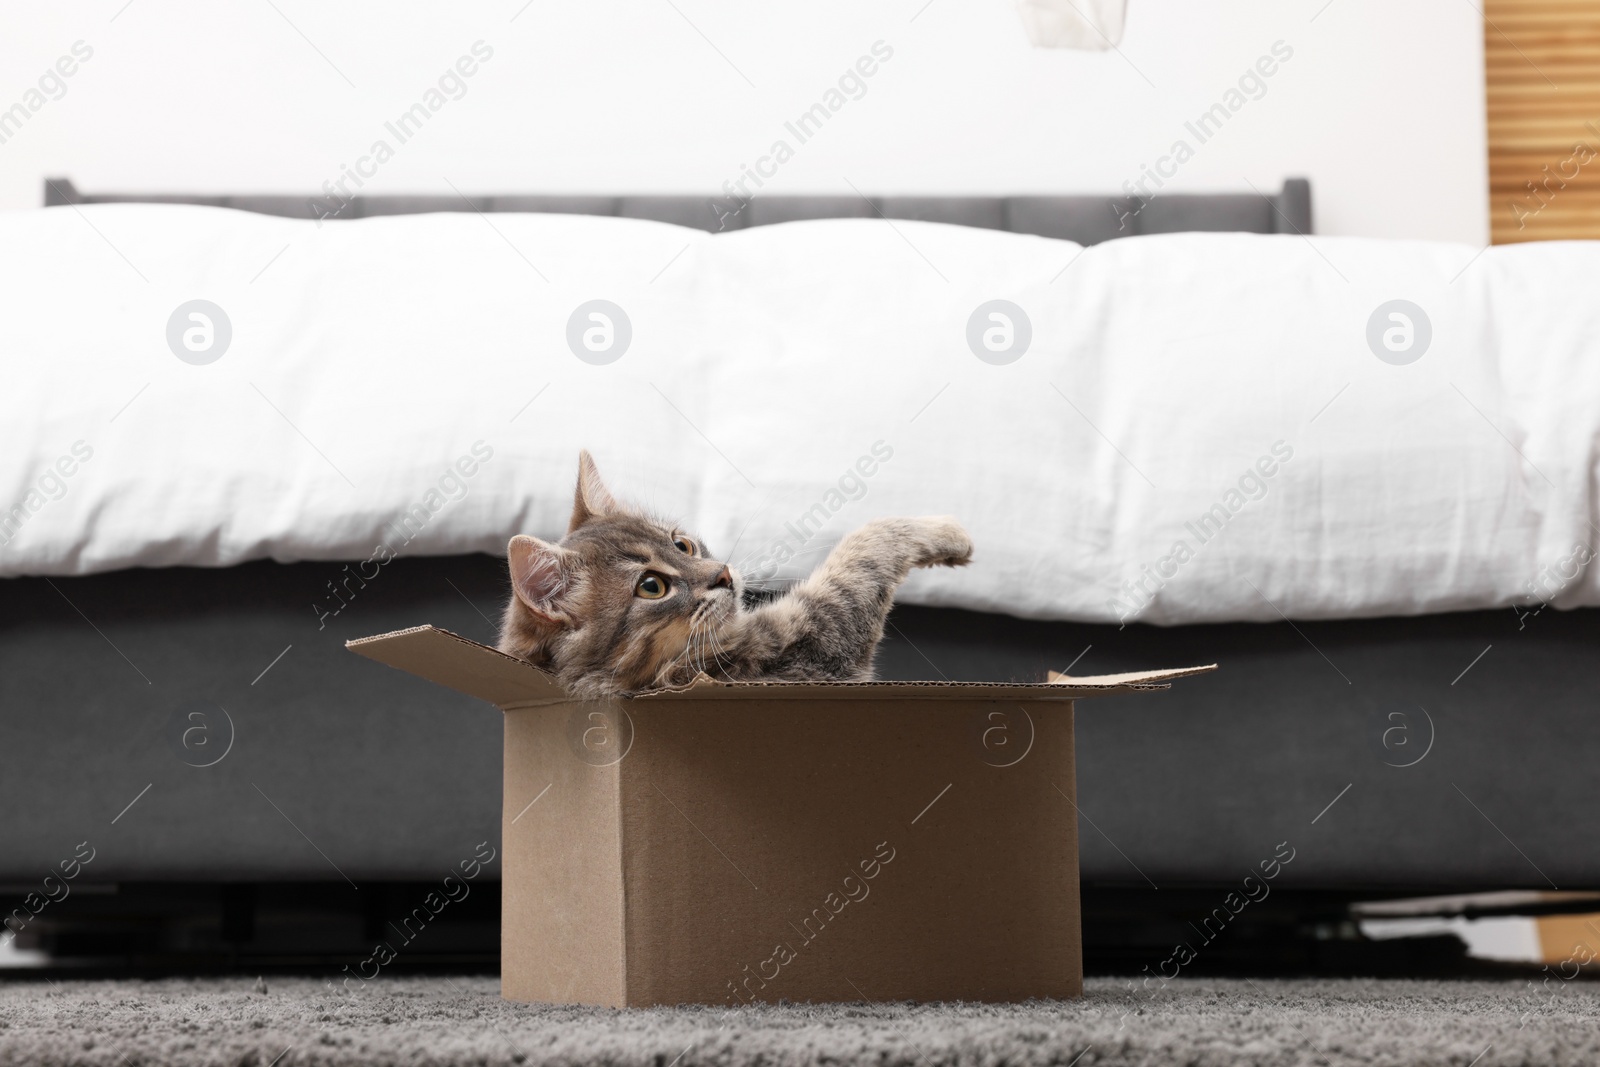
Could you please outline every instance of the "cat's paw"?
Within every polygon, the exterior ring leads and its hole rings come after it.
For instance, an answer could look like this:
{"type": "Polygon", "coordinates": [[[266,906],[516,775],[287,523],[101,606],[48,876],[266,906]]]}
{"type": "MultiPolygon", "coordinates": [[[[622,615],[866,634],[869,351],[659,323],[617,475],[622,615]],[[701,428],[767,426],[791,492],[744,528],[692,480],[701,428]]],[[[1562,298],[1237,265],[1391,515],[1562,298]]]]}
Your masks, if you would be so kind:
{"type": "Polygon", "coordinates": [[[920,518],[914,521],[919,525],[924,550],[923,556],[918,562],[918,566],[964,566],[970,562],[974,547],[970,536],[955,518],[946,516],[920,518]]]}

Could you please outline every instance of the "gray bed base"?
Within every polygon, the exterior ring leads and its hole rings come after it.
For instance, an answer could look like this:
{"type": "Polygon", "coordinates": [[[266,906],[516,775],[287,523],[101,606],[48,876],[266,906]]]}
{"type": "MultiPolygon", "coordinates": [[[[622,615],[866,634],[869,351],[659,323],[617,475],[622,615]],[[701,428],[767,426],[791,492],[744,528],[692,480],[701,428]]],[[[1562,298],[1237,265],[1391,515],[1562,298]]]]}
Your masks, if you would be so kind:
{"type": "MultiPolygon", "coordinates": [[[[1590,773],[1600,754],[1600,611],[1478,612],[1416,618],[1155,628],[1043,623],[948,609],[899,607],[879,657],[883,677],[1038,680],[1052,667],[1099,674],[1169,664],[1221,662],[1222,670],[1162,692],[1080,703],[1077,721],[1082,878],[1086,884],[1173,888],[1236,882],[1287,843],[1296,856],[1281,872],[1281,886],[1411,889],[1600,887],[1600,854],[1579,830],[1600,824],[1600,796],[1590,773]]],[[[0,702],[5,727],[0,884],[28,885],[88,840],[96,855],[84,875],[102,881],[416,880],[451,867],[499,834],[501,722],[495,709],[348,653],[343,640],[427,621],[491,643],[507,590],[502,559],[470,556],[396,561],[323,627],[311,607],[340,575],[338,565],[254,563],[221,570],[133,570],[83,578],[0,581],[0,702]]]]}

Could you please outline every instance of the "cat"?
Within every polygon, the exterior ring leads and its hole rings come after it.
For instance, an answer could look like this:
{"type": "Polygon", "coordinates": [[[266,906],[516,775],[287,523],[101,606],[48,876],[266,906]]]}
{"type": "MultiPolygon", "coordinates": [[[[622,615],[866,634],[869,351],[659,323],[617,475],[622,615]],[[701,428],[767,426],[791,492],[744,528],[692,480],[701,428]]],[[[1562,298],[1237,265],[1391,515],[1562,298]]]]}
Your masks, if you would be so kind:
{"type": "Polygon", "coordinates": [[[751,608],[744,605],[744,580],[729,565],[714,558],[701,541],[675,526],[618,503],[605,487],[590,454],[580,454],[574,507],[566,536],[557,544],[518,534],[507,545],[512,594],[504,614],[499,650],[551,671],[559,683],[580,700],[633,695],[656,688],[686,685],[701,673],[722,681],[868,681],[895,591],[914,567],[966,565],[974,550],[968,534],[953,518],[878,518],[846,536],[808,578],[783,595],[751,608]]]}

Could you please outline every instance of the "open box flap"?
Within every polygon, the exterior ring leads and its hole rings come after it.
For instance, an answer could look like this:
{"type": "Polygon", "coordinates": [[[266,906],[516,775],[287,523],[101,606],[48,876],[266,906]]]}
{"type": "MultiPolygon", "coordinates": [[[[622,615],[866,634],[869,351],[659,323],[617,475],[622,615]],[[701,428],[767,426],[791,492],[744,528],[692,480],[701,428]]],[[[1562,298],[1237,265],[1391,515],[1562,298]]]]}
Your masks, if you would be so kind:
{"type": "Polygon", "coordinates": [[[569,697],[550,674],[533,665],[443,629],[428,625],[345,642],[347,648],[358,654],[501,707],[568,701],[569,697]]]}
{"type": "Polygon", "coordinates": [[[1183,668],[1162,669],[1093,676],[1080,676],[1076,677],[1053,671],[1048,671],[1048,684],[1056,686],[1079,687],[1144,687],[1151,683],[1166,682],[1174,679],[1212,672],[1218,669],[1217,664],[1183,668]]]}
{"type": "MultiPolygon", "coordinates": [[[[688,699],[811,699],[822,697],[889,699],[978,699],[1042,701],[1064,701],[1093,696],[1168,688],[1172,679],[1216,670],[1216,664],[1197,667],[1078,677],[1051,672],[1048,683],[949,682],[719,682],[703,676],[685,688],[657,691],[634,698],[645,702],[688,699]]],[[[550,674],[530,664],[443,629],[427,625],[347,642],[350,651],[505,708],[567,701],[571,699],[550,674]]]]}

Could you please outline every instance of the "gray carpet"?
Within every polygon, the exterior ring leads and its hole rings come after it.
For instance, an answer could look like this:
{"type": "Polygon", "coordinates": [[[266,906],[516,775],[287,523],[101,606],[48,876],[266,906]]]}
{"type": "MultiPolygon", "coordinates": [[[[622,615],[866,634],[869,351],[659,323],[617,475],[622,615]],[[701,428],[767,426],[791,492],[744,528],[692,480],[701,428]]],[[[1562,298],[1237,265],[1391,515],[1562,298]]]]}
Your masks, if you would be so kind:
{"type": "Polygon", "coordinates": [[[338,996],[315,979],[174,979],[155,981],[21,981],[0,984],[0,1064],[206,1065],[459,1064],[622,1064],[661,1067],[871,1063],[879,1067],[1000,1064],[1292,1065],[1537,1065],[1600,1064],[1600,983],[1554,980],[1542,989],[1523,979],[1499,981],[1251,980],[1179,980],[1154,993],[1131,990],[1125,981],[1092,979],[1082,1001],[989,1006],[963,1004],[790,1006],[721,1010],[708,1008],[619,1011],[514,1005],[500,1000],[496,978],[376,978],[360,995],[338,996]]]}

